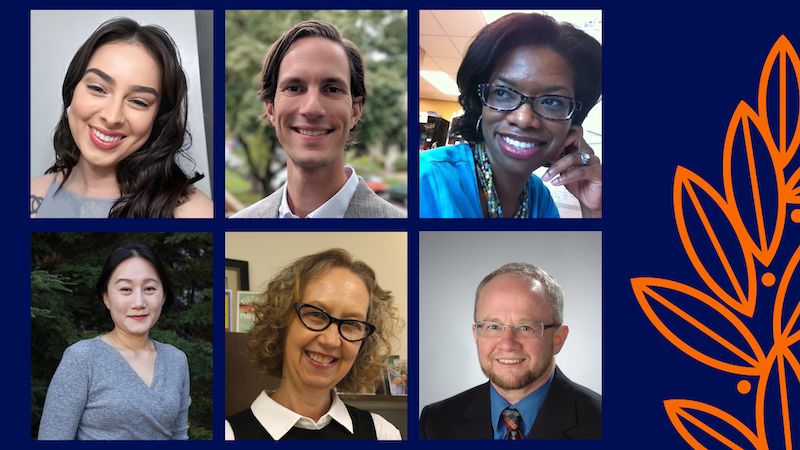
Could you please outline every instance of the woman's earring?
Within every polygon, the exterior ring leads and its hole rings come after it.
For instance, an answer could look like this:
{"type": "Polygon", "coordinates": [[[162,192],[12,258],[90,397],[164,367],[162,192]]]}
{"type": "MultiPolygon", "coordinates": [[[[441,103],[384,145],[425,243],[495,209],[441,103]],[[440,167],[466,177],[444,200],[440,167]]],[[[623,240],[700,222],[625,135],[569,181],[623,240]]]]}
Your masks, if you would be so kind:
{"type": "Polygon", "coordinates": [[[67,118],[69,113],[70,107],[71,106],[66,106],[68,107],[65,110],[65,115],[67,118]]]}
{"type": "Polygon", "coordinates": [[[478,120],[476,124],[475,129],[476,132],[479,136],[481,133],[480,128],[482,117],[482,115],[481,115],[478,120]]]}

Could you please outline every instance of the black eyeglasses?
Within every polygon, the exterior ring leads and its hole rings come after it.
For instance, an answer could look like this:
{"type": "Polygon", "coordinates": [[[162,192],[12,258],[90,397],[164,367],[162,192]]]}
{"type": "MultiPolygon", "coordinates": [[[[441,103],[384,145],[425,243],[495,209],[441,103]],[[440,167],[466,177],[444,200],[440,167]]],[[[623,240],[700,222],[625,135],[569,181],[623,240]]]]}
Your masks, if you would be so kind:
{"type": "Polygon", "coordinates": [[[484,105],[492,109],[500,111],[511,111],[515,110],[528,101],[537,115],[546,119],[558,121],[569,120],[575,112],[581,109],[582,103],[569,97],[557,95],[546,95],[531,97],[526,96],[515,90],[506,86],[490,84],[479,84],[478,89],[479,95],[484,105]]]}
{"type": "Polygon", "coordinates": [[[554,323],[548,324],[532,322],[534,323],[520,323],[512,325],[504,325],[492,322],[476,322],[474,325],[479,336],[490,338],[496,338],[501,337],[506,328],[511,328],[514,334],[521,338],[537,338],[542,336],[545,329],[561,325],[554,323]]]}
{"type": "Polygon", "coordinates": [[[302,323],[309,329],[313,331],[322,331],[326,329],[333,323],[337,324],[341,336],[346,340],[352,342],[360,341],[368,337],[376,331],[376,326],[363,321],[346,319],[341,319],[335,318],[320,308],[310,305],[302,303],[295,303],[294,307],[302,323]]]}

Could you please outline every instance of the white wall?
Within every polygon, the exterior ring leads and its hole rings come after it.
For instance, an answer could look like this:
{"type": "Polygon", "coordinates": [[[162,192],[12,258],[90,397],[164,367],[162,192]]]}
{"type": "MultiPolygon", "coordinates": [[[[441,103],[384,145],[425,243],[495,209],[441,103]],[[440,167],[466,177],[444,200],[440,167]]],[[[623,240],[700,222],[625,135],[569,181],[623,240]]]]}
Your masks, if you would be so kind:
{"type": "Polygon", "coordinates": [[[510,262],[527,262],[539,266],[558,281],[564,291],[564,321],[570,331],[564,346],[555,361],[569,379],[602,394],[602,263],[601,232],[488,232],[420,232],[419,247],[419,396],[419,412],[428,404],[445,399],[487,381],[480,368],[472,330],[475,289],[483,278],[498,267],[510,262]]]}
{"type": "MultiPolygon", "coordinates": [[[[263,290],[271,278],[281,269],[297,258],[338,246],[348,251],[356,258],[365,262],[375,271],[378,283],[383,289],[392,290],[401,318],[408,324],[408,269],[407,234],[396,232],[392,233],[384,232],[227,232],[225,236],[225,258],[248,261],[249,269],[250,291],[263,290]]],[[[407,324],[400,335],[400,347],[393,351],[403,359],[408,360],[407,324]]]]}
{"type": "Polygon", "coordinates": [[[173,11],[83,10],[55,11],[32,10],[31,15],[31,137],[30,141],[31,161],[31,177],[41,176],[56,161],[51,137],[63,111],[61,88],[66,71],[77,50],[100,24],[113,17],[128,17],[140,23],[158,25],[166,29],[178,46],[189,89],[188,96],[188,122],[193,144],[189,153],[196,163],[196,170],[206,176],[194,185],[211,197],[210,174],[207,156],[200,83],[198,54],[194,10],[173,11]]]}

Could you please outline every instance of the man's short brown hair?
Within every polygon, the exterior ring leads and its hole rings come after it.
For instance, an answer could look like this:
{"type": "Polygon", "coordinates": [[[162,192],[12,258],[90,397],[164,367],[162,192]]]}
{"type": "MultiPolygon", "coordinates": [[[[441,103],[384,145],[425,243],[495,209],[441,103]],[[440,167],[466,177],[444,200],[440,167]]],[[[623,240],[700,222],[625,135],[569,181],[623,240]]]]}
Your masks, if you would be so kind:
{"type": "MultiPolygon", "coordinates": [[[[296,24],[272,45],[267,55],[261,75],[259,94],[259,100],[274,104],[280,66],[283,59],[288,52],[293,43],[300,39],[308,37],[320,37],[328,39],[341,45],[347,54],[350,74],[350,84],[351,96],[355,103],[366,104],[367,94],[365,83],[365,75],[363,59],[359,50],[353,42],[343,37],[339,28],[330,23],[317,20],[308,20],[296,24]],[[360,97],[359,102],[354,100],[360,97]]],[[[354,139],[355,126],[350,132],[350,142],[354,139]]]]}

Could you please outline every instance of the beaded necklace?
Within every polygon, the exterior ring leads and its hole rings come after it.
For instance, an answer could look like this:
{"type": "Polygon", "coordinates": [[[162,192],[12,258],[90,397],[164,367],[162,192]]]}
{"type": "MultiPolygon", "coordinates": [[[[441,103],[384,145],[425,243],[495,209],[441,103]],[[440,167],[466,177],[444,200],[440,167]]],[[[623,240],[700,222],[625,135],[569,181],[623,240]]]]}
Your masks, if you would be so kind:
{"type": "MultiPolygon", "coordinates": [[[[486,152],[482,143],[477,143],[472,149],[478,179],[484,195],[486,199],[490,218],[502,218],[503,214],[493,179],[493,175],[486,152]]],[[[519,206],[514,218],[529,218],[527,189],[523,188],[519,198],[519,206]]]]}

